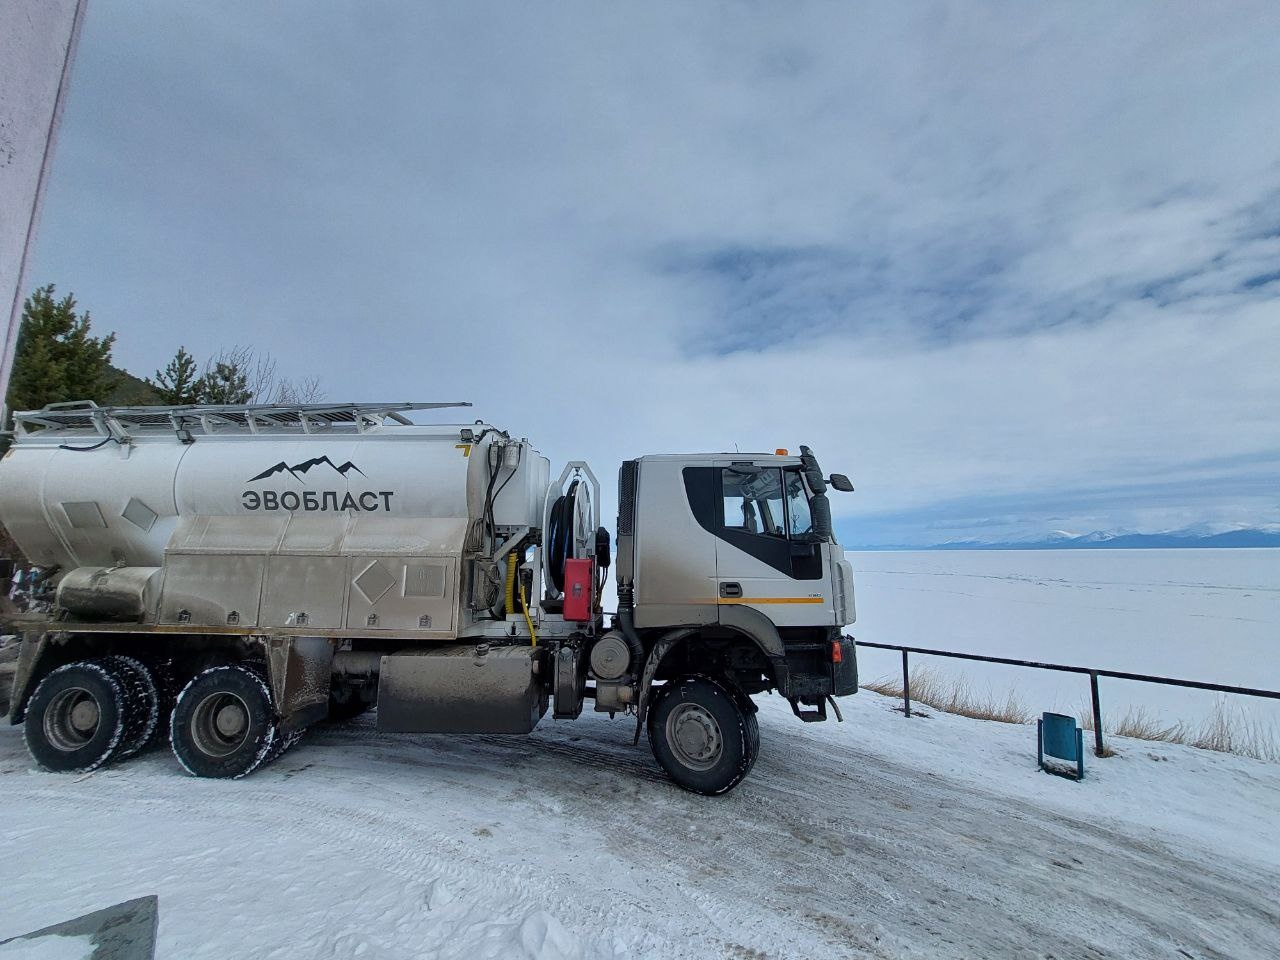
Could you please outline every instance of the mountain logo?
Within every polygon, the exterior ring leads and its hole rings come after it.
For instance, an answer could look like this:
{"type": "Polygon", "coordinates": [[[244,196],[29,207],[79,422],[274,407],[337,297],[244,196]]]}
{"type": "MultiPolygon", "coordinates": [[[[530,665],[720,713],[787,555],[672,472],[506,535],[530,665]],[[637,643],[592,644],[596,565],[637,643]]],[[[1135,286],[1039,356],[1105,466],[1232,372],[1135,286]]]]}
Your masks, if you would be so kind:
{"type": "Polygon", "coordinates": [[[288,473],[296,478],[301,479],[300,474],[306,475],[313,467],[325,465],[345,477],[352,471],[356,472],[362,476],[367,476],[353,462],[347,461],[340,466],[333,463],[327,455],[290,465],[286,461],[281,461],[264,471],[249,479],[248,483],[264,479],[280,473],[288,473]]]}

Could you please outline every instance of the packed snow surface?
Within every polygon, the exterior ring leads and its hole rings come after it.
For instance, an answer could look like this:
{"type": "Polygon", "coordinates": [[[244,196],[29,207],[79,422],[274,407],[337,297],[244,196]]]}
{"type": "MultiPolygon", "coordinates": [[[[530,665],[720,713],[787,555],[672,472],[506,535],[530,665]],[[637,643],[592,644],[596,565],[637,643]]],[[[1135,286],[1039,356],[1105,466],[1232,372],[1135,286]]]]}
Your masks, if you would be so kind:
{"type": "Polygon", "coordinates": [[[1090,761],[1081,784],[1037,771],[1033,729],[937,714],[906,719],[887,698],[864,692],[842,701],[846,722],[801,725],[777,697],[761,698],[762,755],[750,778],[732,794],[714,800],[682,792],[660,774],[645,744],[630,746],[632,723],[588,714],[575,723],[546,721],[528,738],[381,735],[368,717],[345,726],[318,727],[283,759],[239,782],[187,778],[167,752],[151,752],[85,777],[39,773],[26,755],[19,728],[0,728],[0,794],[7,887],[0,904],[0,940],[152,892],[159,896],[158,958],[541,958],[1114,957],[1275,957],[1280,936],[1280,765],[1186,748],[1117,740],[1118,757],[1090,761]]]}
{"type": "Polygon", "coordinates": [[[28,939],[18,939],[8,943],[0,943],[0,960],[92,960],[95,948],[89,936],[71,936],[49,935],[28,939]]]}

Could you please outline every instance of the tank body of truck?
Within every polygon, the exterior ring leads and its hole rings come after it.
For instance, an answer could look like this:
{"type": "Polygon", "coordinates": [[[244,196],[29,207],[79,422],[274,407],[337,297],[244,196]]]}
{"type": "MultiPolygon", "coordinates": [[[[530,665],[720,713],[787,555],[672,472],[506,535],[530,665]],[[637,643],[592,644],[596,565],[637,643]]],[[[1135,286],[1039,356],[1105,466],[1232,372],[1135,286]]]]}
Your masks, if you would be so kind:
{"type": "Polygon", "coordinates": [[[600,519],[600,486],[587,464],[573,461],[552,481],[549,462],[530,443],[484,423],[418,425],[405,412],[462,403],[292,406],[126,408],[62,405],[16,415],[17,439],[0,464],[0,518],[31,562],[54,574],[53,613],[26,621],[9,711],[37,761],[50,769],[82,770],[127,757],[163,735],[186,770],[201,776],[243,776],[288,748],[311,722],[349,719],[375,706],[382,730],[442,733],[528,733],[550,709],[556,719],[575,719],[589,700],[596,711],[635,716],[635,740],[647,731],[656,759],[681,786],[708,794],[730,790],[749,772],[759,746],[752,695],[775,689],[804,721],[825,719],[833,698],[856,691],[855,650],[840,628],[854,620],[852,572],[831,532],[825,481],[811,453],[653,455],[625,462],[619,474],[616,576],[620,609],[606,618],[600,602],[614,550],[600,519]]]}

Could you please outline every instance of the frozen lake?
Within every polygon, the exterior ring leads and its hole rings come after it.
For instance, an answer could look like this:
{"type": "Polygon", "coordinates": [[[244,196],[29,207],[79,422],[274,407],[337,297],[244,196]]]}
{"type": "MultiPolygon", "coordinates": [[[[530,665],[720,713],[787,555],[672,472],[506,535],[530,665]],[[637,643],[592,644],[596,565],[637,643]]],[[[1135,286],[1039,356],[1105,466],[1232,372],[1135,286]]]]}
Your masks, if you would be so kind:
{"type": "MultiPolygon", "coordinates": [[[[1280,690],[1280,549],[1178,549],[1174,550],[949,551],[849,553],[856,575],[858,622],[849,630],[861,640],[927,647],[1280,690]]],[[[1075,675],[935,658],[911,658],[949,675],[964,674],[978,690],[1004,695],[1012,686],[1031,710],[1057,709],[1078,714],[1088,701],[1088,679],[1075,675]]],[[[1113,719],[1128,705],[1142,705],[1169,720],[1199,721],[1213,711],[1216,694],[1103,678],[1100,691],[1105,718],[1113,719]]],[[[863,681],[900,672],[899,654],[862,648],[859,653],[863,681]]],[[[1280,702],[1227,696],[1228,704],[1280,729],[1280,702]]]]}

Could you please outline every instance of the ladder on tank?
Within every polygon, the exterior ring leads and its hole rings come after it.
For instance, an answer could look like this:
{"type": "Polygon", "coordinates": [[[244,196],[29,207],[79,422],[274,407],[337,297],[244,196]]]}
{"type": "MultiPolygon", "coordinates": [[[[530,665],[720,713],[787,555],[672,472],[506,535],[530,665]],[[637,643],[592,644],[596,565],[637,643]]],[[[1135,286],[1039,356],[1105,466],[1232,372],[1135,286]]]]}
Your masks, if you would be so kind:
{"type": "Polygon", "coordinates": [[[90,400],[51,404],[40,410],[14,413],[15,435],[22,436],[53,431],[60,433],[93,434],[122,442],[128,440],[131,433],[172,431],[180,442],[190,443],[196,433],[207,435],[237,433],[276,435],[287,433],[311,434],[352,428],[359,433],[387,424],[414,425],[403,413],[420,410],[471,407],[469,402],[412,403],[346,403],[143,406],[99,406],[90,400]]]}

